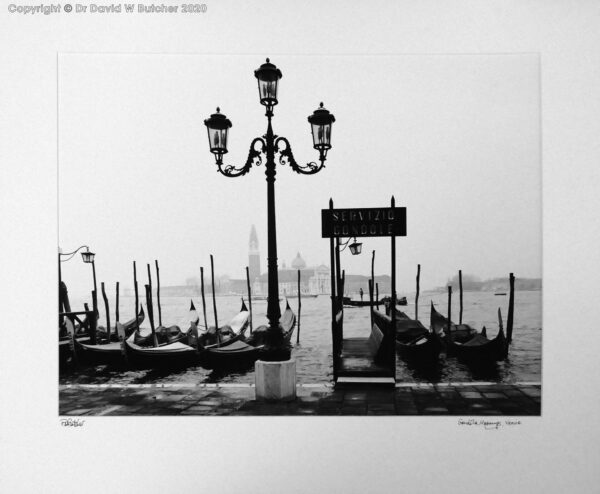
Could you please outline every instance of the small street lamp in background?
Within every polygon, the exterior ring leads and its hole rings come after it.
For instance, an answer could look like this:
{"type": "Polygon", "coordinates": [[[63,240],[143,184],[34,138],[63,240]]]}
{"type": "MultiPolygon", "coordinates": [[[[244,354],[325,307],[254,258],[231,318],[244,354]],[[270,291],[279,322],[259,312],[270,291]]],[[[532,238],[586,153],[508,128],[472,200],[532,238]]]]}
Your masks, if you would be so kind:
{"type": "Polygon", "coordinates": [[[82,245],[72,252],[66,253],[62,253],[60,248],[58,253],[59,283],[59,291],[62,284],[61,269],[61,263],[66,262],[73,258],[77,252],[85,248],[86,250],[81,253],[83,262],[88,264],[92,264],[94,291],[93,303],[94,309],[97,313],[96,300],[97,288],[96,279],[95,264],[94,260],[95,256],[95,253],[91,251],[87,245],[82,245]],[[64,257],[67,259],[62,259],[64,257]]]}
{"type": "Polygon", "coordinates": [[[362,244],[363,243],[357,242],[356,237],[352,237],[354,238],[349,238],[343,245],[342,249],[339,251],[341,252],[347,247],[349,248],[352,255],[357,255],[361,254],[362,250],[362,244]],[[353,243],[349,243],[351,239],[353,239],[353,243]]]}
{"type": "Polygon", "coordinates": [[[237,177],[247,174],[253,165],[259,166],[265,161],[265,171],[267,183],[268,231],[268,278],[267,317],[269,324],[262,360],[271,361],[283,361],[290,359],[291,351],[289,345],[283,338],[283,332],[279,323],[281,314],[279,304],[275,202],[275,193],[274,186],[276,171],[276,154],[280,165],[289,165],[294,172],[308,175],[317,173],[323,168],[327,153],[331,146],[331,127],[336,118],[321,104],[308,119],[311,126],[314,149],[319,151],[319,164],[312,162],[300,166],[294,158],[289,141],[285,138],[274,134],[271,123],[274,106],[278,104],[277,95],[279,81],[282,77],[281,71],[267,58],[266,63],[262,64],[254,73],[257,80],[260,102],[266,109],[265,115],[268,120],[266,134],[253,140],[250,146],[248,158],[244,166],[240,168],[223,164],[223,155],[227,153],[228,133],[233,124],[219,109],[203,122],[207,127],[210,151],[214,154],[219,172],[228,177],[237,177]]]}

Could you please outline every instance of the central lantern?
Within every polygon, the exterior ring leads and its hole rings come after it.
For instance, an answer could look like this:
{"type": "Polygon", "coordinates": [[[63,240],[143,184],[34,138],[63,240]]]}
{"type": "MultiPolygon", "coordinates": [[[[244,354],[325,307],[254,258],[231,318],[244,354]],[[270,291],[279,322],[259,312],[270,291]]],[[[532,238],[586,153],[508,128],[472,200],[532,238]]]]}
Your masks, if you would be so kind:
{"type": "Polygon", "coordinates": [[[273,108],[278,102],[277,98],[278,82],[282,77],[281,71],[267,58],[265,63],[261,65],[258,69],[254,71],[255,77],[257,78],[259,95],[261,104],[266,107],[268,113],[272,113],[273,108]]]}

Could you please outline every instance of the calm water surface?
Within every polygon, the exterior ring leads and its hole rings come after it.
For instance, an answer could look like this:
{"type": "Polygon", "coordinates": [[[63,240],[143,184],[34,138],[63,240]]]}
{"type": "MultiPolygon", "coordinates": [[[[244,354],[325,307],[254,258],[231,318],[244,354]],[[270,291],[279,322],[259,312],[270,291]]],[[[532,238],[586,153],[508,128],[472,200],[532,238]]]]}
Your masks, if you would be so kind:
{"type": "MultiPolygon", "coordinates": [[[[493,381],[507,383],[522,381],[541,381],[542,295],[540,291],[518,291],[515,295],[515,308],[513,338],[508,359],[484,370],[476,370],[442,354],[438,366],[427,369],[411,368],[397,356],[397,382],[442,382],[493,381]]],[[[322,295],[316,298],[303,298],[300,318],[300,342],[296,344],[296,332],[292,337],[293,347],[292,355],[297,361],[298,383],[320,383],[332,381],[331,306],[329,296],[322,295]]],[[[196,366],[175,372],[121,369],[103,365],[61,373],[60,384],[77,383],[111,383],[118,384],[135,383],[254,383],[253,367],[246,372],[216,373],[196,366]]],[[[501,307],[505,326],[509,296],[496,296],[490,292],[465,292],[464,297],[463,321],[479,330],[486,325],[488,337],[493,338],[498,332],[497,308],[501,307]]],[[[161,297],[163,326],[177,324],[183,329],[189,326],[186,320],[190,302],[190,297],[161,297]]],[[[369,308],[346,308],[344,315],[344,337],[369,336],[369,308]]],[[[430,300],[442,314],[447,314],[447,297],[445,293],[428,293],[421,294],[419,302],[419,319],[429,328],[430,300]]],[[[238,313],[241,305],[240,297],[216,297],[219,324],[221,325],[238,313]]],[[[122,297],[120,303],[120,320],[124,321],[133,317],[134,301],[133,297],[122,297]]],[[[266,301],[253,301],[254,325],[266,324],[266,301]]],[[[214,315],[212,311],[212,298],[207,298],[207,315],[209,325],[214,325],[214,315]]],[[[409,298],[410,304],[402,309],[411,317],[415,316],[414,296],[409,298]]],[[[193,299],[203,324],[201,299],[193,299]]],[[[458,303],[452,303],[453,321],[458,319],[458,303]]],[[[100,300],[100,325],[105,323],[104,307],[100,300]]],[[[297,313],[297,299],[291,297],[290,306],[297,313]]],[[[141,328],[150,326],[147,319],[141,328]]],[[[158,312],[155,306],[155,320],[158,312]]]]}

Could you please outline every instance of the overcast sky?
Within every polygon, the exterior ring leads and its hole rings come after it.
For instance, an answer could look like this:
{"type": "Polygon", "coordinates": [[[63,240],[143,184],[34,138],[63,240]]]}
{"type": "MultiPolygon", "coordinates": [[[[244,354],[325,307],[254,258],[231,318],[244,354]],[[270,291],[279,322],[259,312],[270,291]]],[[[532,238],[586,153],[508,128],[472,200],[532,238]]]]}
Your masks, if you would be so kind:
{"type": "MultiPolygon", "coordinates": [[[[328,240],[321,238],[320,211],[332,196],[337,207],[386,207],[393,193],[397,206],[407,206],[407,237],[397,239],[397,268],[399,292],[413,290],[417,262],[422,265],[422,287],[440,286],[459,269],[483,277],[507,276],[510,271],[520,278],[541,276],[541,193],[539,59],[532,55],[285,56],[270,56],[283,74],[273,124],[275,133],[289,139],[298,162],[316,161],[307,118],[321,102],[336,116],[326,168],[314,176],[302,176],[283,166],[277,168],[276,195],[279,264],[290,263],[299,250],[309,266],[329,262],[328,240]]],[[[215,256],[215,272],[241,278],[248,261],[248,241],[251,225],[255,223],[260,243],[262,270],[266,271],[267,241],[265,166],[253,168],[249,175],[233,179],[218,174],[203,122],[219,106],[233,123],[225,162],[242,166],[252,139],[265,133],[266,123],[253,72],[269,53],[252,56],[65,54],[59,56],[59,244],[65,253],[85,243],[96,253],[97,280],[131,286],[131,260],[137,260],[141,268],[158,258],[162,285],[182,284],[209,264],[209,253],[215,256]]],[[[363,239],[363,256],[342,255],[342,265],[349,274],[369,274],[372,249],[376,250],[376,274],[390,273],[389,239],[363,239]]],[[[91,271],[79,257],[63,264],[63,277],[71,291],[84,292],[91,287],[91,271]]]]}

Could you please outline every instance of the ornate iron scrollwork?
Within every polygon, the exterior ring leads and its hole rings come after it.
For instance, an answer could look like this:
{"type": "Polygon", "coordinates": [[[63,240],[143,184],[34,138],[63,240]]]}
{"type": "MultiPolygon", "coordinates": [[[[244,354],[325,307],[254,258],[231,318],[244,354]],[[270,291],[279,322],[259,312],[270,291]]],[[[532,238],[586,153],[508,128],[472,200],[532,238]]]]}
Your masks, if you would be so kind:
{"type": "Polygon", "coordinates": [[[289,165],[295,173],[310,175],[319,172],[324,166],[325,157],[321,156],[320,163],[310,162],[304,165],[299,165],[293,155],[289,141],[284,137],[278,137],[275,142],[275,146],[276,150],[279,154],[279,163],[282,165],[289,165]],[[283,142],[284,146],[280,146],[283,142]]]}
{"type": "Polygon", "coordinates": [[[266,142],[261,138],[255,138],[251,143],[247,160],[245,164],[242,168],[237,168],[232,165],[224,165],[221,158],[217,159],[218,170],[220,173],[228,177],[237,177],[242,176],[249,172],[253,165],[260,166],[262,163],[262,155],[266,148],[266,142]],[[256,149],[256,143],[260,143],[259,149],[256,149]]]}

